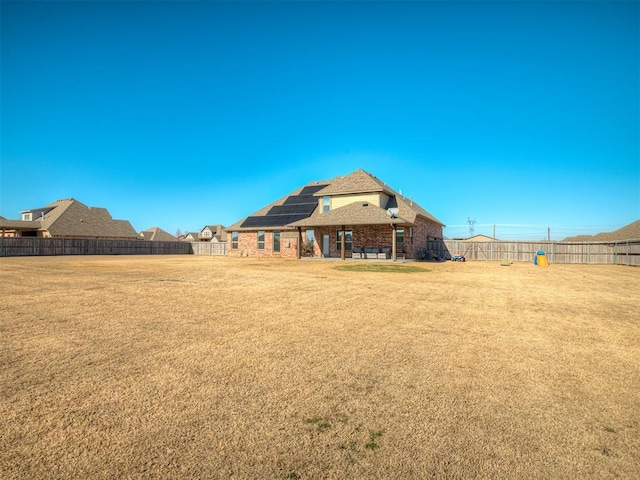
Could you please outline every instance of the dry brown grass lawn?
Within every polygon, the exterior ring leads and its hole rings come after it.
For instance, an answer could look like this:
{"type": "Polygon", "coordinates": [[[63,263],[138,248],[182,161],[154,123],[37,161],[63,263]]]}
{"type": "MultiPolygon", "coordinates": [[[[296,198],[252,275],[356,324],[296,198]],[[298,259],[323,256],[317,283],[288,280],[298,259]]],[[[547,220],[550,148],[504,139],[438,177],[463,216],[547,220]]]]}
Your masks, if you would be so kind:
{"type": "Polygon", "coordinates": [[[232,259],[200,256],[134,257],[1,258],[0,311],[1,322],[0,477],[4,479],[75,478],[235,478],[239,479],[478,478],[496,479],[638,478],[640,463],[640,268],[554,265],[546,269],[527,264],[471,263],[415,264],[425,272],[354,272],[335,270],[339,262],[232,259]]]}

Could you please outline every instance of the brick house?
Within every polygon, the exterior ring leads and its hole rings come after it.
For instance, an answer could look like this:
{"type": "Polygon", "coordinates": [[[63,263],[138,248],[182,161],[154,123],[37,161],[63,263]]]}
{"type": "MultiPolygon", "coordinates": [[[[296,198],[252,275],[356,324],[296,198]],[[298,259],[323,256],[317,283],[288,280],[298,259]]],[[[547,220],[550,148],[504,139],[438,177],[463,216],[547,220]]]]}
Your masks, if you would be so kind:
{"type": "Polygon", "coordinates": [[[306,256],[333,258],[383,258],[395,260],[399,257],[412,259],[420,258],[428,246],[429,241],[442,240],[443,224],[415,202],[402,196],[374,176],[360,169],[350,174],[327,181],[312,182],[228,227],[227,255],[235,256],[250,256],[299,258],[306,256]]]}
{"type": "Polygon", "coordinates": [[[55,201],[44,207],[21,211],[21,220],[10,220],[0,219],[0,236],[29,237],[84,238],[138,239],[138,235],[129,221],[113,219],[105,208],[87,206],[72,198],[55,201]]]}

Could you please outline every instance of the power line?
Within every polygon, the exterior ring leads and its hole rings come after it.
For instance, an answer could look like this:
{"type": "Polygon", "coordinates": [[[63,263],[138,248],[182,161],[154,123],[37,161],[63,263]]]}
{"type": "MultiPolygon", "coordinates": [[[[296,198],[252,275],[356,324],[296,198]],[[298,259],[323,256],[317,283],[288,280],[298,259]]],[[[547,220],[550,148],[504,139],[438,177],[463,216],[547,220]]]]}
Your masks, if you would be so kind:
{"type": "Polygon", "coordinates": [[[469,217],[466,224],[461,224],[447,225],[444,230],[445,236],[449,238],[468,238],[473,236],[479,234],[498,239],[521,240],[543,240],[552,241],[552,235],[554,240],[559,240],[569,237],[581,235],[594,235],[600,233],[614,231],[622,227],[618,225],[567,225],[529,224],[505,223],[487,224],[489,223],[478,224],[475,220],[469,217]]]}

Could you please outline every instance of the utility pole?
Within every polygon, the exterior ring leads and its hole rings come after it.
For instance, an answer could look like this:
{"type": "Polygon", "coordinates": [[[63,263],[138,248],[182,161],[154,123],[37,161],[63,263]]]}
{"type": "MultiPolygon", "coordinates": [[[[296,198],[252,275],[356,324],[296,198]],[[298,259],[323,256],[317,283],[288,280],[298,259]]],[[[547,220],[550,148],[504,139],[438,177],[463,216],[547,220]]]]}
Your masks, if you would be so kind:
{"type": "Polygon", "coordinates": [[[494,223],[493,228],[493,237],[491,238],[495,239],[496,237],[496,226],[494,223]]]}
{"type": "Polygon", "coordinates": [[[547,228],[547,233],[548,241],[550,241],[550,227],[547,228]]]}

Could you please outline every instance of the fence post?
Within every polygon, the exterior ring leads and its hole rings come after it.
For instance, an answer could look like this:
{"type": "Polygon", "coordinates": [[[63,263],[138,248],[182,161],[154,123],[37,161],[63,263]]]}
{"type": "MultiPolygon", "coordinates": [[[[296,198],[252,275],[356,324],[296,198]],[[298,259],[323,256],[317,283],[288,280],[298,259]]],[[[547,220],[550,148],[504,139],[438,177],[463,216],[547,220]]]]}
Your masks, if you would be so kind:
{"type": "Polygon", "coordinates": [[[626,265],[628,266],[630,265],[629,260],[629,240],[627,240],[626,243],[626,265]]]}

